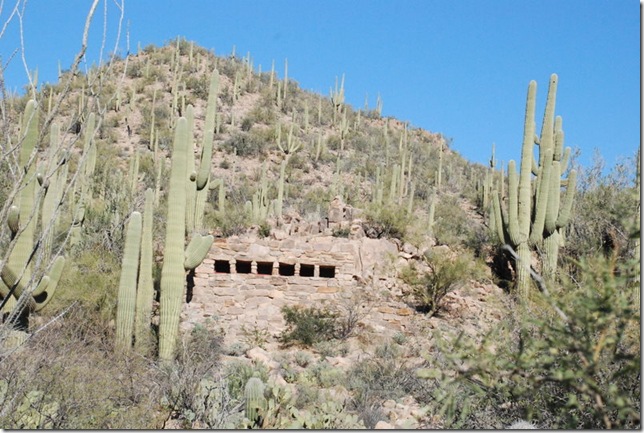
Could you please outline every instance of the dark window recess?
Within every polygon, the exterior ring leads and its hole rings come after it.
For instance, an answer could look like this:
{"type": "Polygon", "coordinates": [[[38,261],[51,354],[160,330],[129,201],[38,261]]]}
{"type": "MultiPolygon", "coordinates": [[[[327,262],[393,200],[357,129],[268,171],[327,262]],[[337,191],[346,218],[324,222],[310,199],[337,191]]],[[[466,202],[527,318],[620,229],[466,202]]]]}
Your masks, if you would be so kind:
{"type": "Polygon", "coordinates": [[[279,275],[284,276],[294,276],[295,274],[295,265],[293,264],[279,263],[279,275]]]}
{"type": "Polygon", "coordinates": [[[242,261],[238,260],[235,265],[236,271],[239,274],[250,274],[251,272],[251,262],[249,261],[242,261]]]}
{"type": "Polygon", "coordinates": [[[230,265],[229,261],[223,260],[215,260],[214,269],[216,273],[230,273],[230,265]]]}
{"type": "Polygon", "coordinates": [[[300,266],[300,276],[305,277],[313,277],[314,275],[314,265],[302,264],[300,266]]]}
{"type": "Polygon", "coordinates": [[[263,275],[272,275],[273,266],[273,262],[257,262],[257,273],[263,275]]]}
{"type": "Polygon", "coordinates": [[[335,276],[335,266],[320,266],[320,269],[319,276],[323,278],[334,278],[335,276]]]}

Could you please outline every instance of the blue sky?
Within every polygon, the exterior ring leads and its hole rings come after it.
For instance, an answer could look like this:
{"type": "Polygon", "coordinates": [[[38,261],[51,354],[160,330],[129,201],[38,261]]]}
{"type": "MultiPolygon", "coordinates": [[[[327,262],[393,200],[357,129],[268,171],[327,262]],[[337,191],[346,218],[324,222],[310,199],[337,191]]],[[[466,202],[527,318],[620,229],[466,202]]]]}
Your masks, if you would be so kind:
{"type": "MultiPolygon", "coordinates": [[[[372,108],[379,93],[383,101],[383,113],[453,139],[452,147],[470,161],[486,163],[495,142],[498,161],[519,160],[527,85],[532,78],[538,82],[537,123],[540,127],[549,76],[553,72],[559,75],[556,113],[562,116],[567,145],[581,149],[580,163],[589,165],[597,148],[610,167],[621,158],[633,155],[640,144],[640,3],[636,0],[323,0],[174,0],[125,0],[125,18],[119,51],[126,54],[126,28],[129,33],[130,51],[135,52],[139,43],[160,45],[180,35],[220,54],[229,54],[234,45],[239,56],[250,52],[253,62],[268,71],[273,60],[280,75],[288,58],[288,75],[306,89],[327,95],[336,78],[345,73],[346,102],[362,108],[367,94],[372,108]]],[[[55,81],[59,60],[65,69],[79,48],[84,21],[91,1],[29,0],[24,8],[23,21],[26,62],[31,70],[38,68],[40,82],[55,81]]],[[[14,17],[0,41],[0,51],[7,88],[21,90],[28,80],[19,55],[6,64],[14,50],[20,47],[18,20],[14,17]]],[[[107,8],[107,46],[102,56],[113,50],[119,14],[114,0],[101,0],[92,27],[87,63],[97,62],[104,27],[103,12],[107,8]]],[[[15,3],[23,0],[6,2],[0,16],[4,23],[15,3]]]]}

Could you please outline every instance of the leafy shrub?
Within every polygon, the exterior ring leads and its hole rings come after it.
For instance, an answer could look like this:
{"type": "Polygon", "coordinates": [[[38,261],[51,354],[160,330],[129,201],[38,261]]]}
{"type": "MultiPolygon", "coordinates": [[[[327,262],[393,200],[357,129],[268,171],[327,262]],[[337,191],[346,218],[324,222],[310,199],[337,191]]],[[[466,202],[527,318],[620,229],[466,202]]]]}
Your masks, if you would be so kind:
{"type": "Polygon", "coordinates": [[[230,153],[236,152],[239,157],[260,157],[266,153],[266,146],[268,142],[265,138],[253,130],[248,132],[239,132],[235,133],[221,145],[223,149],[230,153]]]}
{"type": "Polygon", "coordinates": [[[186,89],[190,90],[193,94],[195,98],[202,100],[207,100],[209,91],[210,81],[209,76],[205,74],[197,76],[193,74],[186,78],[185,83],[186,89]]]}
{"type": "Polygon", "coordinates": [[[476,237],[475,228],[467,214],[461,207],[459,197],[454,195],[442,195],[436,204],[435,215],[435,222],[433,231],[438,244],[454,246],[467,244],[469,242],[476,244],[476,242],[472,239],[476,237]]]}
{"type": "Polygon", "coordinates": [[[243,337],[244,342],[251,347],[258,347],[263,348],[267,342],[270,336],[269,331],[264,328],[260,327],[259,328],[256,324],[252,327],[248,329],[244,324],[241,330],[243,337]]]}
{"type": "MultiPolygon", "coordinates": [[[[354,407],[363,414],[363,420],[367,421],[367,415],[374,416],[369,413],[385,401],[390,399],[397,400],[409,395],[413,396],[420,402],[427,402],[426,393],[427,384],[416,376],[415,367],[409,365],[402,359],[394,353],[386,353],[384,358],[375,354],[354,364],[347,373],[346,388],[352,391],[354,407]]],[[[378,354],[383,354],[382,349],[378,354]]]]}
{"type": "Polygon", "coordinates": [[[211,211],[205,213],[204,220],[205,227],[219,228],[221,230],[222,236],[227,237],[244,233],[250,225],[250,216],[239,206],[235,205],[234,207],[229,204],[225,212],[211,211]]]}
{"type": "Polygon", "coordinates": [[[366,220],[363,224],[363,228],[368,237],[373,238],[381,238],[386,237],[404,240],[408,227],[411,222],[411,217],[404,212],[401,212],[400,208],[396,206],[383,206],[377,207],[371,206],[365,213],[366,220]]]}
{"type": "Polygon", "coordinates": [[[548,296],[535,293],[533,302],[517,308],[515,314],[478,342],[459,337],[441,350],[443,358],[449,360],[450,368],[421,370],[420,374],[436,384],[441,393],[436,395],[437,409],[446,413],[447,428],[499,428],[519,418],[534,422],[543,428],[588,429],[613,428],[628,429],[641,427],[640,330],[639,293],[639,260],[618,262],[611,258],[598,257],[579,261],[581,280],[566,283],[564,292],[548,296]],[[480,413],[490,416],[487,425],[480,425],[480,413]]]}
{"type": "Polygon", "coordinates": [[[319,309],[315,307],[304,308],[300,306],[283,306],[281,311],[286,322],[286,329],[280,334],[279,339],[285,345],[300,344],[311,347],[317,342],[330,340],[336,337],[336,321],[339,314],[326,308],[319,309]]]}
{"type": "Polygon", "coordinates": [[[442,299],[450,292],[462,286],[466,281],[475,277],[474,259],[470,253],[459,253],[455,258],[451,258],[446,255],[435,252],[425,253],[424,261],[429,268],[429,272],[422,275],[413,267],[409,267],[402,273],[401,278],[412,287],[414,299],[417,305],[417,309],[426,313],[430,316],[434,315],[439,310],[442,299]]]}
{"type": "Polygon", "coordinates": [[[312,357],[309,352],[301,351],[297,351],[295,354],[294,358],[297,365],[304,368],[308,366],[311,362],[312,361],[312,357]]]}
{"type": "Polygon", "coordinates": [[[265,383],[268,381],[268,370],[264,363],[251,364],[243,361],[234,361],[227,364],[224,369],[224,374],[228,382],[228,388],[231,396],[236,399],[242,400],[244,397],[244,389],[248,380],[257,373],[260,379],[265,383]]]}

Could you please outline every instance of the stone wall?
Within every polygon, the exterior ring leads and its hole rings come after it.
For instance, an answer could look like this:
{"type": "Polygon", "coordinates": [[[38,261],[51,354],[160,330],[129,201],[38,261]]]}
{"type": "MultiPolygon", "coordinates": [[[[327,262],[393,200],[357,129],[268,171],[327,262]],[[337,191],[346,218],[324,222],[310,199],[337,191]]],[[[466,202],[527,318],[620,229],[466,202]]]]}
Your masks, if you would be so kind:
{"type": "MultiPolygon", "coordinates": [[[[241,335],[242,327],[267,329],[273,336],[283,330],[285,325],[280,311],[283,305],[321,306],[325,301],[330,303],[349,302],[358,295],[368,295],[368,291],[392,285],[395,275],[395,268],[401,258],[397,244],[389,240],[364,238],[356,239],[338,238],[324,235],[291,237],[281,240],[249,235],[216,240],[208,256],[196,270],[193,287],[182,312],[182,329],[190,329],[197,323],[204,323],[210,319],[212,325],[224,331],[228,342],[241,335]]],[[[395,303],[373,311],[371,319],[379,319],[385,326],[389,323],[397,324],[397,315],[410,315],[409,309],[395,303]]]]}

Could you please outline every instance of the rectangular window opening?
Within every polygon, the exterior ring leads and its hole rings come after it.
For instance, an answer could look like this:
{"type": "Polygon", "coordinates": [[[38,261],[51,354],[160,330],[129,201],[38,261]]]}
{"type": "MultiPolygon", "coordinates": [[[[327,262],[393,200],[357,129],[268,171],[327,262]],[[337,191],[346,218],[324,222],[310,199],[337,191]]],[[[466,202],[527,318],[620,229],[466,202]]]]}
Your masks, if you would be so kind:
{"type": "Polygon", "coordinates": [[[230,273],[230,262],[227,260],[215,260],[214,267],[215,272],[218,273],[230,273]]]}
{"type": "Polygon", "coordinates": [[[281,263],[280,261],[279,266],[279,275],[284,276],[294,276],[295,274],[295,265],[293,264],[281,263]]]}
{"type": "Polygon", "coordinates": [[[251,262],[249,261],[245,261],[237,260],[235,265],[236,271],[239,274],[250,274],[251,272],[251,262]]]}
{"type": "Polygon", "coordinates": [[[272,275],[273,266],[273,262],[257,262],[257,274],[264,275],[272,275]]]}
{"type": "Polygon", "coordinates": [[[313,277],[314,275],[314,265],[305,264],[301,264],[300,267],[300,276],[305,277],[313,277]]]}
{"type": "Polygon", "coordinates": [[[334,278],[335,276],[335,266],[320,266],[320,269],[319,276],[323,278],[334,278]]]}

